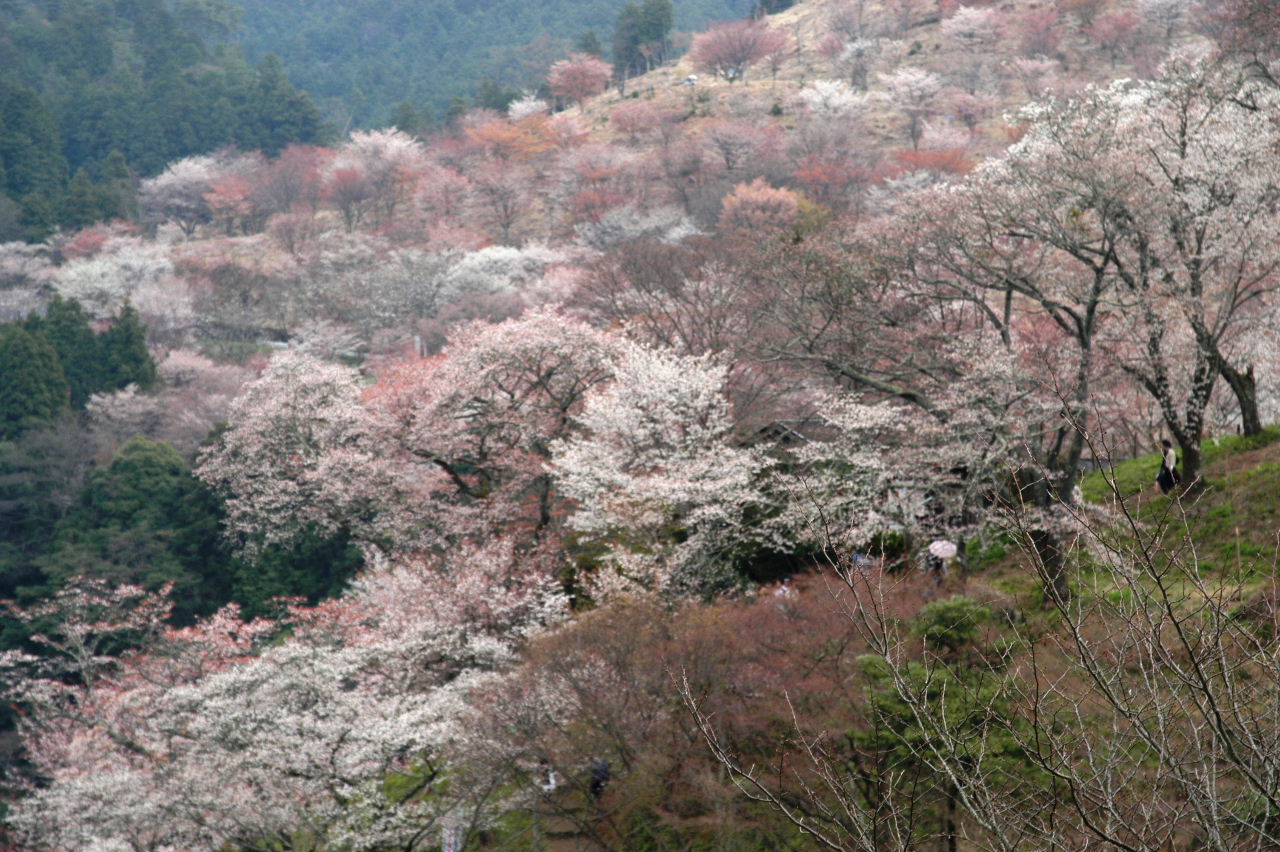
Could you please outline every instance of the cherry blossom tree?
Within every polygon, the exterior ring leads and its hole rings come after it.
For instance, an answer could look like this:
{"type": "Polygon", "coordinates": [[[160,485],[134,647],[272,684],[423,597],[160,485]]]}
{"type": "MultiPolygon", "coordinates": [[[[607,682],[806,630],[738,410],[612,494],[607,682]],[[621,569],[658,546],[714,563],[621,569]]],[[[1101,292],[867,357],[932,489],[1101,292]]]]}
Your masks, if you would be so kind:
{"type": "MultiPolygon", "coordinates": [[[[1253,89],[1229,68],[1220,69],[1201,59],[1172,60],[1158,79],[1137,87],[1119,85],[1091,92],[1071,102],[1031,110],[1032,128],[1004,161],[984,174],[1028,167],[1021,199],[1002,213],[1005,222],[1018,221],[1017,238],[1053,247],[1104,288],[1107,302],[1125,305],[1106,329],[1106,352],[1159,402],[1167,427],[1179,444],[1190,481],[1198,477],[1204,416],[1216,377],[1224,377],[1239,400],[1243,422],[1251,432],[1259,428],[1251,370],[1229,354],[1239,329],[1248,327],[1249,309],[1271,290],[1277,260],[1270,221],[1275,185],[1264,165],[1272,131],[1246,103],[1271,93],[1253,89]],[[1062,226],[1062,209],[1069,211],[1071,227],[1062,226]]],[[[1101,301],[1091,315],[1103,319],[1101,301]]]]}
{"type": "Polygon", "coordinates": [[[247,384],[230,408],[230,427],[202,455],[194,474],[226,497],[227,528],[245,552],[254,553],[267,544],[288,543],[310,527],[328,534],[347,531],[363,542],[376,542],[392,520],[389,516],[400,502],[396,497],[401,488],[377,450],[372,421],[360,402],[362,381],[355,371],[291,351],[277,354],[259,379],[247,384]]]}
{"type": "Polygon", "coordinates": [[[611,208],[592,221],[579,222],[575,226],[575,232],[580,242],[587,247],[601,251],[626,242],[649,240],[667,244],[676,243],[699,233],[694,224],[684,212],[674,207],[666,206],[646,211],[632,204],[611,208]]]}
{"type": "MultiPolygon", "coordinates": [[[[1102,360],[1129,373],[1158,403],[1168,429],[1179,444],[1190,480],[1198,476],[1205,414],[1217,376],[1232,376],[1248,411],[1253,375],[1229,355],[1232,337],[1248,325],[1249,309],[1272,287],[1275,258],[1269,221],[1273,182],[1260,168],[1271,131],[1253,123],[1257,114],[1213,92],[1240,94],[1238,76],[1218,77],[1205,62],[1172,63],[1160,79],[1138,87],[1120,85],[1028,111],[1029,131],[1003,158],[985,163],[970,182],[911,201],[919,227],[888,241],[909,249],[911,273],[925,290],[972,304],[997,331],[1008,351],[1045,351],[1055,333],[1070,346],[1061,357],[1023,359],[1022,366],[1040,405],[1023,423],[1041,425],[1024,437],[1042,471],[1021,498],[1045,509],[1072,502],[1074,472],[1090,429],[1094,382],[1102,360]],[[1032,321],[1031,306],[1051,320],[1057,331],[1032,321]],[[1061,405],[1056,424],[1049,414],[1061,405]]],[[[1040,529],[1042,558],[1056,577],[1060,564],[1047,526],[1040,529]]]]}
{"type": "MultiPolygon", "coordinates": [[[[998,197],[996,185],[986,185],[970,194],[958,187],[913,194],[895,219],[872,220],[834,241],[810,238],[802,248],[777,246],[745,269],[769,297],[761,302],[770,319],[759,341],[763,351],[860,394],[867,405],[888,398],[905,404],[904,427],[885,432],[884,441],[893,447],[908,489],[896,521],[905,528],[945,532],[950,524],[962,538],[982,516],[981,501],[1005,490],[998,472],[1006,465],[1030,465],[1037,473],[1027,480],[1046,490],[1018,498],[1047,511],[1058,505],[1059,493],[1071,499],[1076,473],[1070,451],[1080,452],[1075,423],[1061,418],[1064,388],[1073,388],[1070,358],[1062,374],[1039,381],[1018,358],[1021,337],[1015,329],[1014,302],[997,282],[1039,281],[1036,273],[1047,261],[1019,246],[992,242],[1001,232],[968,218],[998,197]],[[1054,475],[1043,474],[1047,462],[1054,475]]],[[[1044,300],[1063,313],[1065,322],[1082,310],[1090,343],[1097,332],[1091,317],[1106,289],[1091,296],[1081,280],[1049,278],[1043,285],[1070,287],[1072,301],[1064,305],[1046,292],[1044,300]]],[[[1066,577],[1060,574],[1054,593],[1066,593],[1066,577]]],[[[1088,384],[1080,392],[1088,400],[1088,384]]]]}
{"type": "Polygon", "coordinates": [[[507,115],[510,120],[517,122],[533,116],[544,114],[550,111],[550,104],[538,97],[533,93],[527,93],[522,97],[513,101],[508,105],[507,115]]]}
{"type": "Polygon", "coordinates": [[[561,193],[567,197],[568,216],[572,222],[597,219],[610,209],[624,204],[637,193],[628,191],[634,187],[634,156],[611,145],[596,144],[579,147],[566,152],[558,159],[561,170],[561,193]]]}
{"type": "Polygon", "coordinates": [[[548,309],[538,309],[521,318],[494,325],[479,321],[456,330],[439,356],[403,362],[388,369],[371,391],[371,408],[402,466],[413,465],[446,537],[486,540],[501,529],[528,546],[554,542],[557,520],[563,508],[547,467],[550,443],[569,434],[586,392],[610,376],[609,353],[615,345],[610,337],[548,309]]]}
{"type": "Polygon", "coordinates": [[[831,59],[836,72],[847,76],[850,85],[861,91],[866,91],[871,67],[879,51],[879,44],[876,40],[865,37],[847,37],[834,32],[828,34],[818,45],[819,52],[831,59]]]}
{"type": "Polygon", "coordinates": [[[754,287],[754,278],[744,274],[732,259],[743,252],[741,242],[694,237],[678,241],[662,241],[655,235],[620,243],[595,261],[579,282],[569,304],[573,311],[601,326],[624,326],[633,339],[695,357],[713,353],[729,368],[727,392],[732,402],[735,421],[746,435],[779,416],[780,402],[794,390],[794,376],[784,367],[774,363],[765,368],[753,357],[763,331],[760,304],[772,297],[771,289],[754,287]]]}
{"type": "Polygon", "coordinates": [[[535,159],[554,147],[555,141],[549,132],[550,120],[545,114],[536,114],[516,121],[501,118],[466,128],[466,141],[485,157],[506,163],[512,161],[525,163],[535,159]]]}
{"type": "Polygon", "coordinates": [[[528,214],[533,175],[530,170],[520,164],[494,160],[488,160],[478,165],[469,175],[468,198],[477,218],[505,244],[512,244],[519,224],[528,214]]]}
{"type": "Polygon", "coordinates": [[[398,209],[411,197],[420,173],[425,166],[424,150],[416,139],[398,130],[354,131],[344,148],[340,149],[328,166],[329,195],[341,211],[349,231],[369,213],[373,213],[379,222],[385,223],[393,219],[398,209]]]}
{"type": "Polygon", "coordinates": [[[763,238],[795,224],[799,214],[799,204],[796,194],[788,189],[771,187],[762,179],[758,178],[748,184],[740,184],[724,199],[719,224],[721,232],[755,240],[763,238]]]}
{"type": "Polygon", "coordinates": [[[540,243],[531,243],[522,247],[492,245],[475,251],[449,257],[449,263],[440,278],[440,290],[439,299],[441,303],[459,303],[485,296],[506,295],[518,300],[522,294],[532,289],[535,282],[553,266],[573,262],[573,254],[562,249],[556,249],[540,243]]]}
{"type": "MultiPolygon", "coordinates": [[[[66,263],[57,270],[54,285],[65,298],[78,300],[91,315],[103,320],[118,311],[123,305],[136,299],[143,292],[160,288],[165,285],[170,292],[181,289],[173,285],[174,266],[164,246],[137,239],[118,239],[107,241],[103,251],[91,257],[66,263]]],[[[179,293],[172,293],[174,300],[180,298],[179,293]]]]}
{"type": "Polygon", "coordinates": [[[770,161],[776,153],[778,140],[776,131],[761,128],[750,123],[739,121],[715,122],[704,130],[704,134],[711,158],[723,166],[723,174],[730,176],[742,175],[746,172],[759,172],[768,170],[770,161]]]}
{"type": "Polygon", "coordinates": [[[630,143],[637,144],[640,136],[658,129],[661,124],[673,122],[676,116],[669,111],[661,109],[646,101],[628,101],[614,108],[610,117],[611,123],[620,131],[626,134],[630,143]]]}
{"type": "Polygon", "coordinates": [[[613,71],[611,65],[600,58],[589,54],[576,53],[553,64],[548,71],[547,82],[553,94],[581,106],[586,99],[602,92],[607,86],[613,71]]]}
{"type": "Polygon", "coordinates": [[[1138,0],[1137,7],[1138,12],[1156,31],[1166,43],[1170,42],[1177,27],[1187,15],[1191,5],[1189,0],[1138,0]]]}
{"type": "Polygon", "coordinates": [[[314,213],[320,204],[323,194],[324,175],[328,162],[334,155],[333,150],[291,143],[254,178],[253,196],[255,204],[269,215],[301,212],[314,213]]]}
{"type": "Polygon", "coordinates": [[[726,369],[705,357],[680,356],[627,342],[614,360],[612,382],[590,393],[578,419],[584,432],[551,444],[558,484],[578,504],[569,522],[574,529],[610,548],[610,571],[596,577],[597,594],[606,595],[634,587],[677,593],[710,594],[735,582],[731,558],[768,534],[747,520],[764,502],[757,479],[766,461],[751,450],[733,446],[728,401],[723,393],[726,369]]]}
{"type": "Polygon", "coordinates": [[[747,69],[783,47],[790,36],[784,31],[774,29],[762,21],[746,20],[719,24],[706,31],[695,36],[689,52],[695,63],[718,76],[725,76],[730,82],[739,79],[745,82],[747,69]]]}
{"type": "Polygon", "coordinates": [[[946,98],[946,111],[952,115],[972,133],[978,126],[982,122],[993,114],[997,105],[997,98],[987,95],[972,95],[965,92],[958,91],[953,93],[946,98]]]}
{"type": "Polygon", "coordinates": [[[469,180],[456,169],[440,166],[434,166],[427,169],[420,183],[415,201],[425,215],[439,219],[457,219],[463,215],[469,180]]]}
{"type": "Polygon", "coordinates": [[[954,71],[959,77],[962,87],[973,95],[982,86],[992,59],[992,50],[1003,36],[1004,18],[997,9],[972,6],[962,6],[940,24],[940,32],[951,46],[954,71]]]}
{"type": "Polygon", "coordinates": [[[879,76],[885,88],[884,96],[888,102],[902,113],[906,121],[906,130],[913,147],[917,148],[923,128],[923,121],[935,113],[937,96],[942,92],[942,81],[936,74],[919,68],[907,66],[879,76]]]}
{"type": "Polygon", "coordinates": [[[1087,32],[1090,38],[1100,46],[1107,56],[1112,68],[1132,50],[1136,43],[1140,20],[1137,14],[1131,11],[1121,11],[1100,15],[1088,25],[1087,32]]]}
{"type": "Polygon", "coordinates": [[[1235,57],[1275,85],[1278,80],[1275,66],[1278,22],[1273,9],[1265,0],[1225,0],[1209,9],[1209,18],[1217,33],[1217,40],[1224,54],[1235,57]]]}
{"type": "Polygon", "coordinates": [[[322,230],[315,217],[308,213],[282,213],[270,217],[266,224],[266,233],[286,251],[296,259],[301,259],[306,248],[322,230]]]}
{"type": "Polygon", "coordinates": [[[1082,29],[1087,29],[1092,23],[1105,4],[1098,0],[1064,0],[1058,4],[1061,11],[1074,17],[1079,23],[1082,29]]]}
{"type": "Polygon", "coordinates": [[[546,120],[545,127],[546,135],[553,148],[564,151],[586,144],[589,140],[590,135],[587,127],[580,116],[566,113],[559,113],[546,120]]]}
{"type": "Polygon", "coordinates": [[[1047,7],[1042,9],[1031,10],[1022,14],[1016,22],[1020,35],[1020,46],[1024,55],[1030,57],[1051,57],[1058,52],[1061,35],[1061,13],[1056,7],[1047,7]]]}
{"type": "Polygon", "coordinates": [[[400,327],[417,319],[433,317],[440,308],[445,273],[453,260],[452,255],[409,248],[395,248],[390,240],[366,233],[346,234],[334,232],[319,236],[292,276],[291,287],[279,295],[291,306],[288,327],[292,333],[304,322],[336,317],[362,334],[366,342],[379,330],[400,327]]]}
{"type": "Polygon", "coordinates": [[[813,116],[826,119],[858,119],[869,110],[868,97],[855,91],[847,84],[838,80],[814,80],[799,91],[797,98],[813,116]]]}
{"type": "Polygon", "coordinates": [[[200,446],[219,423],[226,422],[231,404],[242,386],[252,375],[249,369],[235,364],[215,362],[191,350],[170,350],[156,367],[163,386],[158,395],[162,415],[155,436],[170,443],[187,457],[193,457],[200,446]]]}
{"type": "Polygon", "coordinates": [[[226,235],[230,236],[239,229],[247,233],[252,229],[251,222],[255,212],[251,202],[252,188],[250,181],[241,175],[232,175],[214,182],[205,196],[213,221],[222,227],[226,235]]]}
{"type": "MultiPolygon", "coordinates": [[[[489,673],[513,660],[516,643],[564,614],[564,599],[547,580],[519,567],[510,546],[497,543],[486,549],[463,549],[439,565],[379,563],[358,580],[348,595],[317,610],[294,610],[290,638],[265,646],[279,624],[241,621],[233,606],[188,629],[162,629],[162,602],[149,597],[118,623],[108,612],[64,619],[63,640],[76,671],[75,686],[25,671],[35,662],[10,652],[5,661],[21,678],[23,696],[35,710],[24,728],[29,749],[48,783],[32,791],[9,816],[31,849],[116,848],[149,849],[287,846],[295,848],[427,848],[437,841],[441,825],[481,829],[504,807],[500,778],[488,773],[482,744],[470,739],[468,695],[483,688],[489,673]],[[104,662],[74,637],[107,637],[118,626],[126,629],[140,651],[104,662]]],[[[125,589],[108,594],[110,602],[138,591],[125,589]]]]}
{"type": "Polygon", "coordinates": [[[1131,366],[1133,373],[1160,402],[1167,423],[1196,468],[1201,398],[1200,380],[1211,386],[1215,373],[1226,381],[1238,400],[1244,430],[1250,435],[1261,430],[1252,365],[1241,365],[1230,352],[1251,307],[1274,291],[1280,259],[1274,201],[1280,190],[1268,161],[1278,136],[1272,123],[1260,119],[1258,110],[1268,111],[1276,95],[1272,87],[1257,87],[1229,66],[1224,70],[1203,59],[1176,57],[1167,63],[1158,79],[1124,98],[1120,127],[1133,146],[1138,183],[1130,209],[1130,235],[1117,271],[1144,311],[1160,312],[1159,301],[1172,300],[1193,334],[1197,360],[1206,361],[1204,379],[1195,379],[1185,411],[1175,414],[1168,364],[1157,353],[1172,341],[1163,323],[1148,321],[1142,367],[1131,366]]]}
{"type": "Polygon", "coordinates": [[[1043,58],[1031,59],[1024,57],[1019,57],[1005,63],[1004,67],[1008,74],[1020,83],[1026,95],[1031,98],[1039,98],[1045,96],[1054,85],[1059,71],[1059,65],[1057,61],[1043,58]]]}
{"type": "Polygon", "coordinates": [[[927,6],[922,0],[886,0],[883,5],[884,10],[892,36],[899,38],[905,38],[909,31],[920,24],[920,19],[925,13],[927,6]]]}
{"type": "Polygon", "coordinates": [[[183,159],[171,164],[160,175],[143,181],[139,188],[139,207],[144,220],[156,224],[170,221],[177,224],[186,238],[190,239],[199,225],[210,220],[210,213],[205,196],[210,190],[213,182],[221,173],[221,164],[214,156],[202,155],[183,159]]]}

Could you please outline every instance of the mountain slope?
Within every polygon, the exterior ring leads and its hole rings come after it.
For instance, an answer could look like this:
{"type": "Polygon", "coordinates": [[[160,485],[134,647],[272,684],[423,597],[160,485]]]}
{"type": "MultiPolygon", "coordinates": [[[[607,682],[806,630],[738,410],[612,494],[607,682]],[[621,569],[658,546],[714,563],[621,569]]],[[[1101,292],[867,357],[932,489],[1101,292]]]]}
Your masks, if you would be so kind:
{"type": "MultiPolygon", "coordinates": [[[[279,54],[298,85],[318,99],[332,116],[346,116],[355,127],[385,125],[395,104],[407,101],[440,117],[453,98],[473,96],[486,76],[503,86],[537,85],[550,63],[561,58],[581,36],[590,31],[606,44],[626,3],[615,0],[550,0],[534,3],[506,0],[312,0],[302,3],[279,0],[245,0],[240,42],[252,58],[271,53],[279,54]]],[[[673,3],[676,28],[697,30],[711,21],[742,17],[753,7],[753,0],[677,0],[673,3]]]]}

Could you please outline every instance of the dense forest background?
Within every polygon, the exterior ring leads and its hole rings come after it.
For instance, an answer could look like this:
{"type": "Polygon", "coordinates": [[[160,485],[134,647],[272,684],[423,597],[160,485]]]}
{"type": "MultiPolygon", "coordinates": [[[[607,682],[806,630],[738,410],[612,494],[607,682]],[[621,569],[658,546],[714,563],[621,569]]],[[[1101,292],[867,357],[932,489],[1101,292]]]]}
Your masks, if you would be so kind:
{"type": "Polygon", "coordinates": [[[153,174],[175,159],[225,146],[277,151],[290,141],[319,141],[323,135],[321,116],[308,97],[293,87],[278,60],[267,56],[252,66],[224,42],[236,23],[233,10],[216,4],[180,3],[173,7],[159,1],[98,2],[9,2],[0,9],[0,189],[0,237],[41,239],[56,225],[75,227],[106,218],[131,215],[135,178],[153,174]]]}
{"type": "Polygon", "coordinates": [[[353,129],[393,124],[414,133],[440,123],[473,105],[501,109],[527,89],[541,86],[550,65],[577,48],[619,58],[632,72],[646,70],[633,53],[653,29],[666,52],[673,26],[689,29],[752,11],[745,0],[696,0],[623,4],[615,2],[501,3],[247,3],[242,7],[224,0],[69,0],[54,2],[31,1],[0,6],[0,239],[43,239],[55,226],[78,227],[103,219],[134,216],[132,197],[137,179],[149,177],[174,160],[228,146],[277,154],[289,142],[318,143],[353,129]]]}
{"type": "MultiPolygon", "coordinates": [[[[442,119],[457,101],[475,99],[481,81],[487,81],[489,106],[506,107],[493,101],[501,93],[539,85],[548,67],[586,39],[596,38],[597,50],[607,54],[625,2],[618,0],[551,0],[535,3],[502,0],[398,0],[394,2],[323,0],[303,3],[244,0],[242,26],[236,39],[252,59],[272,53],[282,58],[294,83],[309,93],[338,126],[348,129],[389,124],[396,106],[406,102],[436,121],[442,119]]],[[[754,0],[679,0],[672,4],[675,30],[694,32],[711,22],[741,17],[751,12],[754,0]]]]}

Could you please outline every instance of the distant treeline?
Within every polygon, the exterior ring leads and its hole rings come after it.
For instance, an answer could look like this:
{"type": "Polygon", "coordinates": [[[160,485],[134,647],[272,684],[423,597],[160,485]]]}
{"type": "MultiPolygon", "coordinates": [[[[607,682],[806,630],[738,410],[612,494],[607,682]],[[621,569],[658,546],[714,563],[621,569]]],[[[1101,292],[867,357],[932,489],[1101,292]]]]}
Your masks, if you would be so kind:
{"type": "Polygon", "coordinates": [[[105,218],[131,215],[136,177],[155,174],[173,160],[229,145],[274,152],[293,141],[318,142],[324,137],[321,115],[308,96],[292,86],[279,60],[269,55],[251,66],[236,49],[221,42],[237,26],[238,9],[214,0],[30,0],[0,6],[0,240],[41,239],[57,226],[77,227],[105,218]]]}
{"type": "Polygon", "coordinates": [[[546,0],[534,3],[517,0],[311,0],[305,3],[282,3],[277,0],[244,0],[244,17],[240,40],[249,56],[279,55],[296,83],[312,94],[327,112],[354,127],[386,126],[398,104],[409,104],[429,120],[442,120],[459,101],[478,106],[495,106],[495,95],[539,85],[548,67],[575,48],[602,53],[616,62],[616,46],[632,44],[626,33],[620,40],[615,31],[634,25],[637,11],[657,5],[668,5],[666,29],[697,30],[714,21],[745,17],[755,9],[754,0],[684,0],[624,3],[619,0],[546,0]]]}

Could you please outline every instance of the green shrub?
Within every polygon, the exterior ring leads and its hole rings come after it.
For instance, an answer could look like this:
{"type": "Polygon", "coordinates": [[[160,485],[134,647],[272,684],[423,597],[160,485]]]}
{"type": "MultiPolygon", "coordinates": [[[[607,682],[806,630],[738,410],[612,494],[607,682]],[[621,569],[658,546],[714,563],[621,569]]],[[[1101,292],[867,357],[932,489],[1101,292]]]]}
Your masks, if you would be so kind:
{"type": "Polygon", "coordinates": [[[937,601],[925,605],[911,624],[914,632],[922,638],[929,647],[935,650],[957,651],[974,640],[983,626],[991,620],[991,610],[986,606],[966,597],[957,595],[945,600],[937,601]]]}

